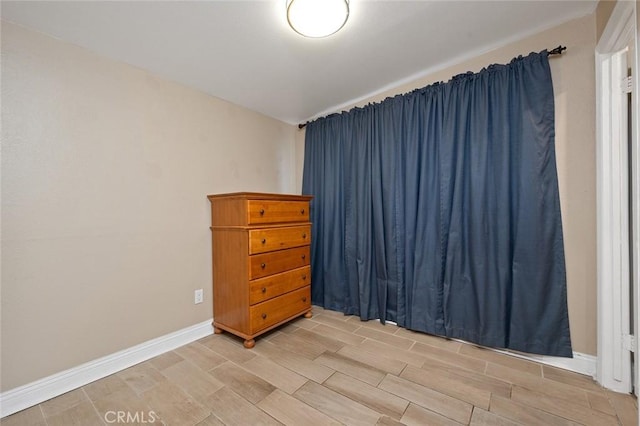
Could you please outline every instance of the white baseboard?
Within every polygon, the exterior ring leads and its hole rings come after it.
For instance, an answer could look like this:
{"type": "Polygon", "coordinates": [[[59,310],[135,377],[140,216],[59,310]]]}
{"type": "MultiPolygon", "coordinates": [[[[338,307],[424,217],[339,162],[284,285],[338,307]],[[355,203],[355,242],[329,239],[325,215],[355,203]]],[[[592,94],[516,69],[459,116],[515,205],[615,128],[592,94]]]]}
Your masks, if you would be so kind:
{"type": "MultiPolygon", "coordinates": [[[[493,348],[483,347],[486,349],[523,359],[541,363],[542,364],[549,365],[592,377],[595,381],[596,372],[597,356],[573,352],[573,358],[557,357],[523,353],[519,352],[515,352],[493,348]]],[[[478,345],[459,339],[451,339],[465,344],[478,345]]],[[[397,325],[395,322],[387,321],[386,322],[397,325]]]]}
{"type": "Polygon", "coordinates": [[[213,333],[212,320],[203,322],[151,340],[132,347],[80,365],[8,391],[0,393],[0,418],[7,416],[107,376],[171,350],[212,334],[213,333]]]}
{"type": "MultiPolygon", "coordinates": [[[[536,362],[554,367],[556,367],[582,374],[596,378],[596,365],[598,358],[592,355],[589,355],[578,352],[573,352],[573,358],[565,358],[553,356],[529,354],[521,352],[513,352],[501,349],[490,348],[483,346],[486,349],[503,354],[536,362]]],[[[470,343],[465,340],[455,339],[450,339],[464,344],[478,346],[474,343],[470,343]]],[[[399,325],[392,321],[386,321],[391,324],[399,325]]]]}
{"type": "MultiPolygon", "coordinates": [[[[531,361],[567,370],[592,377],[595,381],[597,357],[592,355],[573,352],[573,358],[558,357],[525,353],[486,347],[482,347],[496,352],[531,361]]],[[[477,346],[476,344],[458,339],[451,339],[462,343],[477,346]]]]}
{"type": "MultiPolygon", "coordinates": [[[[5,392],[0,394],[0,418],[7,416],[117,372],[171,350],[212,334],[212,320],[203,322],[92,361],[5,392]]],[[[493,349],[498,352],[524,359],[534,361],[594,377],[596,370],[596,356],[584,354],[574,352],[574,358],[564,358],[517,353],[493,349]]]]}
{"type": "Polygon", "coordinates": [[[573,352],[573,358],[568,358],[528,354],[515,353],[513,352],[493,349],[496,351],[516,357],[564,369],[592,377],[595,379],[597,356],[573,352]]]}

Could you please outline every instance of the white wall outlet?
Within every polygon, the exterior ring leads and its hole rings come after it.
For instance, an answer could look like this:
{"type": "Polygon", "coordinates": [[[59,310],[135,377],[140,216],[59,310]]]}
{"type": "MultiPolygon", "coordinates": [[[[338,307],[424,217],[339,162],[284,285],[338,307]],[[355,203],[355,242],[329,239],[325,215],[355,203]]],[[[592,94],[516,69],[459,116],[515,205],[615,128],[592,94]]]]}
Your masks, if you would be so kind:
{"type": "Polygon", "coordinates": [[[194,295],[194,304],[199,304],[203,302],[203,289],[196,289],[194,295]]]}

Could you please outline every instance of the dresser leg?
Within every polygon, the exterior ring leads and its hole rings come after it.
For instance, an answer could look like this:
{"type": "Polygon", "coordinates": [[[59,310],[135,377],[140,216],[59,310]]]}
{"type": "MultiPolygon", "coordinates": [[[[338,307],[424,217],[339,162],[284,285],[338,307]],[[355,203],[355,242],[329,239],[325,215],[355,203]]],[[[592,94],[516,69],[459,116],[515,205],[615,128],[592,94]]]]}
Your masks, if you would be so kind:
{"type": "Polygon", "coordinates": [[[304,314],[304,318],[311,318],[312,316],[312,312],[310,311],[304,314]]]}
{"type": "Polygon", "coordinates": [[[253,339],[247,339],[249,340],[245,340],[243,344],[245,348],[250,349],[254,347],[255,345],[255,340],[253,339]]]}
{"type": "Polygon", "coordinates": [[[214,334],[222,334],[223,330],[219,328],[214,326],[214,334]]]}

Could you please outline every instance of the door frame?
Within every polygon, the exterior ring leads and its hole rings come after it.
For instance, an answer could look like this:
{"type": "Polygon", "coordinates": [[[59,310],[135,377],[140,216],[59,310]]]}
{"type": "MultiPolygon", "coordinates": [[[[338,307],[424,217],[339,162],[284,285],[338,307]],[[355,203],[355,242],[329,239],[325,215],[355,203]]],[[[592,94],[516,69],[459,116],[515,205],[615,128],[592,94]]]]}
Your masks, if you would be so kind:
{"type": "MultiPolygon", "coordinates": [[[[635,40],[637,46],[636,11],[636,1],[618,1],[597,46],[595,54],[596,59],[597,175],[597,242],[598,290],[597,328],[598,350],[596,380],[605,387],[615,391],[629,393],[632,388],[630,349],[638,355],[637,344],[629,336],[629,283],[634,286],[636,297],[638,292],[638,268],[640,264],[640,188],[639,174],[640,168],[637,133],[638,122],[633,123],[631,170],[628,170],[627,142],[621,143],[621,136],[627,131],[620,126],[623,111],[618,101],[622,79],[618,77],[622,63],[619,52],[629,45],[629,41],[635,40]],[[629,259],[629,202],[633,208],[633,258],[629,259]],[[629,171],[631,175],[633,192],[629,200],[628,193],[629,171]],[[629,263],[633,265],[634,276],[629,280],[629,263]]],[[[638,96],[633,96],[633,109],[637,118],[638,96]]],[[[635,297],[635,329],[637,330],[638,301],[635,297]]],[[[638,94],[638,79],[634,76],[633,93],[638,94]]],[[[634,60],[637,64],[637,47],[634,60]]]]}

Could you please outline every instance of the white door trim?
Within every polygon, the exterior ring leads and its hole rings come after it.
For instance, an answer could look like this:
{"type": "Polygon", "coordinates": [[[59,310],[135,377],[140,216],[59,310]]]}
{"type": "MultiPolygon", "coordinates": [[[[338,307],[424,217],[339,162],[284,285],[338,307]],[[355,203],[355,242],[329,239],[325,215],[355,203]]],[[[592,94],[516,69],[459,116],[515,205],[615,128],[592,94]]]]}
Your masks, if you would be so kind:
{"type": "MultiPolygon", "coordinates": [[[[640,228],[640,194],[640,153],[638,149],[634,149],[636,155],[633,161],[634,173],[633,184],[636,189],[634,196],[634,223],[637,224],[633,242],[635,255],[634,264],[634,268],[635,274],[633,282],[635,295],[634,306],[634,315],[635,353],[635,383],[634,388],[636,397],[640,397],[640,338],[640,295],[640,228]]],[[[634,46],[633,69],[634,77],[633,75],[632,116],[632,140],[634,144],[634,148],[640,147],[640,36],[640,9],[636,0],[634,11],[635,17],[634,46]]],[[[638,406],[638,424],[640,424],[640,406],[638,406]]]]}
{"type": "MultiPolygon", "coordinates": [[[[628,393],[632,390],[630,353],[624,346],[624,336],[629,334],[629,261],[634,263],[634,281],[637,281],[638,253],[636,248],[634,259],[629,259],[628,206],[628,163],[626,129],[621,126],[627,106],[623,104],[620,86],[622,73],[626,70],[626,55],[618,53],[627,47],[635,33],[635,2],[619,1],[616,5],[606,28],[596,48],[597,123],[597,206],[598,310],[598,353],[596,373],[596,380],[604,386],[615,391],[628,393]]],[[[638,157],[634,154],[632,172],[635,183],[638,157]]],[[[638,197],[634,196],[632,201],[634,213],[639,211],[638,197]]],[[[633,242],[636,247],[638,239],[638,226],[634,226],[633,242]]],[[[637,153],[638,147],[634,140],[633,154],[637,153]]]]}

